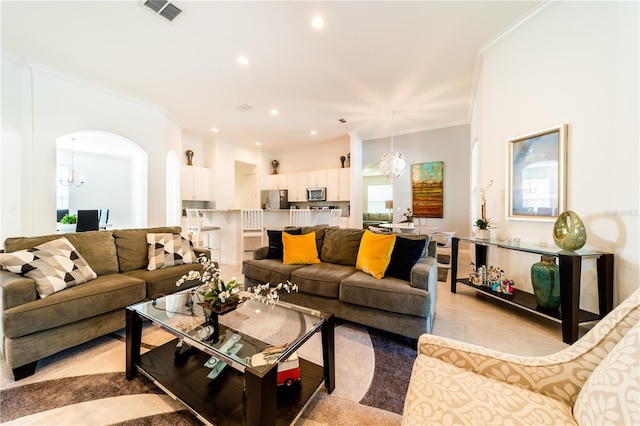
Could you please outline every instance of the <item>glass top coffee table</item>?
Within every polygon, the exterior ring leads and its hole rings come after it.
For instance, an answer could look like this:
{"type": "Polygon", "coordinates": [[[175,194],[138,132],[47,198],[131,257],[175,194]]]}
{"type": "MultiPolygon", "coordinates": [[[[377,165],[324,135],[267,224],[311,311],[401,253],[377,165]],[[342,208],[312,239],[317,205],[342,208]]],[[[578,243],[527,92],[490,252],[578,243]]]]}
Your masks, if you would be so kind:
{"type": "Polygon", "coordinates": [[[126,378],[131,381],[139,370],[165,392],[185,404],[199,419],[208,424],[225,425],[259,425],[292,424],[323,383],[330,394],[335,386],[334,343],[334,315],[282,302],[274,306],[263,304],[255,300],[246,300],[234,310],[218,317],[218,335],[217,340],[192,289],[131,306],[126,309],[126,378]],[[303,359],[298,359],[301,378],[290,386],[278,386],[278,364],[296,357],[295,351],[317,332],[321,332],[322,339],[323,367],[303,359]],[[146,318],[177,338],[144,354],[140,354],[142,324],[146,318]],[[256,357],[265,358],[265,348],[269,354],[267,363],[256,363],[256,357]],[[275,353],[269,353],[275,347],[275,353]]]}

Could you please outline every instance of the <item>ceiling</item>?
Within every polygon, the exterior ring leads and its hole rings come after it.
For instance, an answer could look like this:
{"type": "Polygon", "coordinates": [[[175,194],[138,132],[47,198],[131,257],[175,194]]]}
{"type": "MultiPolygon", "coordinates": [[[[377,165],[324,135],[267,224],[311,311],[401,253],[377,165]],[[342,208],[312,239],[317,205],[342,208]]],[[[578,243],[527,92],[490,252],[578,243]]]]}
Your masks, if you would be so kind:
{"type": "Polygon", "coordinates": [[[5,1],[0,1],[2,49],[26,60],[161,106],[184,133],[209,140],[217,139],[250,146],[260,141],[263,149],[274,152],[314,144],[344,140],[348,132],[356,132],[364,140],[385,136],[468,123],[479,49],[533,11],[542,1],[287,2],[171,1],[184,12],[171,22],[150,12],[137,1],[5,1]],[[326,26],[319,31],[310,25],[315,15],[323,16],[326,26]],[[243,54],[250,62],[242,66],[236,59],[243,54]],[[247,112],[237,109],[243,103],[252,107],[247,112]]]}

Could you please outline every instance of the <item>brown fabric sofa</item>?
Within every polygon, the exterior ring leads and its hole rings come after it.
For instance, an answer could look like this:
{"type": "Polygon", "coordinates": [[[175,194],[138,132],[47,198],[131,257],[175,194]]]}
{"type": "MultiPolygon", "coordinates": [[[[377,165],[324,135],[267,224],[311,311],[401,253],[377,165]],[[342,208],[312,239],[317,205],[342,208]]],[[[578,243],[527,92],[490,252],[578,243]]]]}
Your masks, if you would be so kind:
{"type": "Polygon", "coordinates": [[[398,235],[397,238],[414,239],[428,239],[424,254],[407,274],[411,277],[407,280],[386,276],[379,280],[364,272],[357,270],[355,266],[361,238],[365,230],[310,227],[302,227],[302,235],[316,230],[316,242],[321,263],[308,265],[284,265],[281,259],[267,259],[268,247],[263,247],[255,251],[253,259],[244,261],[242,267],[246,287],[266,283],[276,284],[288,280],[299,286],[299,292],[281,293],[282,300],[296,304],[333,313],[336,317],[387,331],[416,340],[422,333],[431,333],[434,318],[437,295],[437,278],[436,243],[425,236],[409,235],[398,235]]]}
{"type": "MultiPolygon", "coordinates": [[[[151,271],[146,270],[148,264],[147,233],[181,233],[181,227],[161,227],[157,228],[133,229],[48,235],[35,237],[16,237],[6,239],[4,245],[5,253],[32,248],[63,236],[67,238],[98,276],[96,279],[63,290],[43,298],[39,296],[33,279],[4,270],[0,270],[0,305],[2,309],[2,351],[17,380],[34,373],[38,360],[103,335],[122,329],[125,325],[125,308],[131,304],[196,285],[197,281],[178,287],[174,283],[188,271],[202,268],[199,263],[178,265],[151,271]]],[[[202,253],[210,256],[209,250],[195,249],[197,255],[202,253]]]]}

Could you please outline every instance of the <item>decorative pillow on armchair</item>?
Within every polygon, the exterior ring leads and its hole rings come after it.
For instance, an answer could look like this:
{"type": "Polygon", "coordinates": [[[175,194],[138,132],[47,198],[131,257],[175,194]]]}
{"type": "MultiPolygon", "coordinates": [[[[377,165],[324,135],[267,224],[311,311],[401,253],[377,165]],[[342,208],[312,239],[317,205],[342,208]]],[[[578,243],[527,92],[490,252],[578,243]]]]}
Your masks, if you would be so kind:
{"type": "Polygon", "coordinates": [[[148,270],[154,270],[187,263],[194,263],[197,259],[193,247],[192,242],[184,238],[178,233],[147,233],[148,255],[148,270]]]}
{"type": "Polygon", "coordinates": [[[75,286],[96,278],[96,274],[67,238],[62,237],[42,244],[32,248],[9,253],[0,253],[0,263],[4,269],[26,276],[34,280],[40,297],[43,298],[69,287],[75,286]]]}

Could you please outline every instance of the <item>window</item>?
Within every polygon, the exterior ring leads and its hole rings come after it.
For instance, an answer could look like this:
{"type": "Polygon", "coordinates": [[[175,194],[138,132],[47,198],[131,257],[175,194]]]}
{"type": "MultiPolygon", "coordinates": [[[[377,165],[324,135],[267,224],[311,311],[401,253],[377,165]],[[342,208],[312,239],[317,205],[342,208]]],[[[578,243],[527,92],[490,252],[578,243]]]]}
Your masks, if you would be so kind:
{"type": "Polygon", "coordinates": [[[381,185],[369,185],[367,190],[368,196],[367,207],[367,211],[371,213],[387,213],[390,211],[385,208],[385,200],[392,200],[393,194],[393,184],[383,184],[381,185]]]}
{"type": "Polygon", "coordinates": [[[476,219],[478,216],[478,196],[479,198],[477,180],[478,180],[477,153],[477,139],[473,145],[471,151],[471,180],[470,184],[471,190],[471,194],[470,204],[471,208],[470,215],[472,228],[475,223],[476,219]]]}

